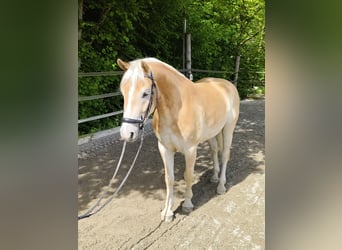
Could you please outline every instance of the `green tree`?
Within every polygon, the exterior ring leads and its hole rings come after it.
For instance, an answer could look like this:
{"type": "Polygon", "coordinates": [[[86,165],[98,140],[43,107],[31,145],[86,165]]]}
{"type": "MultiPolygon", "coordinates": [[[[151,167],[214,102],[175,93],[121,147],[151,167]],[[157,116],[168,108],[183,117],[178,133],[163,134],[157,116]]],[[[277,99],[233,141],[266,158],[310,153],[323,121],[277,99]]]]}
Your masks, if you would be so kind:
{"type": "MultiPolygon", "coordinates": [[[[193,64],[194,68],[212,69],[231,71],[235,71],[237,60],[241,62],[239,73],[241,77],[241,82],[238,86],[240,93],[243,97],[247,94],[246,89],[250,88],[253,84],[260,83],[259,76],[263,78],[263,74],[258,76],[255,81],[247,76],[257,71],[264,72],[264,39],[265,29],[264,20],[265,10],[264,1],[258,0],[207,0],[203,1],[195,0],[192,5],[188,6],[188,14],[190,21],[190,29],[193,39],[192,45],[193,55],[193,64]]],[[[234,80],[236,75],[235,74],[228,77],[234,80]]],[[[253,78],[256,78],[254,73],[253,78]]]]}
{"type": "MultiPolygon", "coordinates": [[[[124,1],[106,0],[79,0],[79,72],[107,71],[118,70],[116,63],[118,57],[127,60],[149,56],[156,57],[178,68],[182,68],[183,24],[185,16],[188,22],[188,31],[192,36],[192,68],[203,69],[222,70],[230,73],[215,76],[234,80],[237,58],[240,58],[240,65],[238,84],[238,89],[242,98],[246,96],[252,87],[264,84],[264,75],[255,73],[264,71],[265,44],[264,40],[265,32],[264,18],[265,13],[263,0],[178,0],[171,1],[151,0],[128,0],[124,1]]],[[[79,96],[86,96],[102,94],[117,91],[121,76],[111,76],[109,77],[79,77],[79,96]]],[[[79,103],[79,118],[83,118],[122,109],[122,97],[116,97],[79,103]]],[[[94,126],[98,129],[105,129],[118,125],[119,119],[107,118],[79,125],[80,134],[88,133],[94,131],[94,126]]],[[[195,73],[194,78],[198,79],[209,74],[195,73]]]]}

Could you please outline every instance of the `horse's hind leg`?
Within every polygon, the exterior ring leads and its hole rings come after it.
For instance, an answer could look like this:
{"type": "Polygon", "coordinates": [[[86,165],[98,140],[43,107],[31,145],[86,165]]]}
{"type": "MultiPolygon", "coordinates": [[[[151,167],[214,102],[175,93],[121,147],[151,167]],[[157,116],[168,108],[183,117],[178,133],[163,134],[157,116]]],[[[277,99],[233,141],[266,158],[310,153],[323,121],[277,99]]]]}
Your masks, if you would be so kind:
{"type": "Polygon", "coordinates": [[[184,177],[186,184],[185,199],[183,204],[182,205],[182,210],[187,213],[192,211],[194,206],[193,205],[191,201],[191,199],[193,195],[192,189],[193,175],[197,152],[197,145],[191,147],[184,152],[186,164],[184,175],[184,177]]]}
{"type": "Polygon", "coordinates": [[[226,183],[226,172],[227,164],[230,158],[230,151],[232,142],[233,134],[236,122],[232,122],[234,123],[227,123],[223,129],[223,143],[222,160],[222,164],[220,176],[219,181],[219,183],[217,187],[217,193],[220,194],[224,194],[226,191],[225,185],[226,183]]]}
{"type": "MultiPolygon", "coordinates": [[[[218,154],[219,150],[219,147],[217,137],[214,137],[208,140],[211,151],[211,153],[213,161],[214,167],[214,171],[212,176],[210,180],[213,183],[218,183],[219,180],[218,175],[220,170],[218,154]]],[[[221,132],[220,133],[221,135],[221,132]]]]}

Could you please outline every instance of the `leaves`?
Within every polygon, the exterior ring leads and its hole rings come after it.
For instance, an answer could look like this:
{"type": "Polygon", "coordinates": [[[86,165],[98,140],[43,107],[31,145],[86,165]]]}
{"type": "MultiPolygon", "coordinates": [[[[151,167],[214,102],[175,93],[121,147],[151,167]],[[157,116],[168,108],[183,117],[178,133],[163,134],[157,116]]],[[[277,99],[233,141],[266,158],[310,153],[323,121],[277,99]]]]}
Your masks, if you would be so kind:
{"type": "MultiPolygon", "coordinates": [[[[198,69],[221,70],[230,72],[234,71],[235,56],[241,54],[241,60],[238,89],[243,98],[251,87],[264,84],[264,75],[255,73],[264,71],[265,4],[263,0],[175,0],[171,1],[151,0],[127,0],[123,1],[103,0],[88,0],[83,2],[83,14],[78,26],[82,34],[79,42],[79,50],[80,72],[108,71],[117,70],[116,61],[118,57],[127,60],[150,56],[157,57],[177,68],[182,69],[183,51],[183,32],[184,20],[186,16],[188,25],[187,30],[192,35],[192,67],[198,69]]],[[[117,91],[121,77],[89,77],[79,78],[79,95],[95,95],[117,91]]],[[[79,103],[79,117],[86,117],[115,111],[122,108],[122,98],[108,98],[106,99],[79,103]]],[[[80,125],[79,129],[81,134],[91,132],[94,125],[101,129],[119,125],[113,117],[109,119],[104,119],[80,125]]],[[[229,73],[215,76],[232,79],[234,75],[229,73]]],[[[193,75],[195,79],[210,75],[197,73],[193,75]]]]}

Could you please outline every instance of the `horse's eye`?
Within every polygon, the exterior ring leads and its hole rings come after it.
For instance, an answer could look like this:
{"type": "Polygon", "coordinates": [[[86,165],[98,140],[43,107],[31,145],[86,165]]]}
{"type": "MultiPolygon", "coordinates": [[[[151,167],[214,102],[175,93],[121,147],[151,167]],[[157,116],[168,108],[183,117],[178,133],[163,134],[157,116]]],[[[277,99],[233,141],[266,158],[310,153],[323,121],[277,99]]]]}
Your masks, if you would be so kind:
{"type": "Polygon", "coordinates": [[[145,98],[149,96],[149,92],[144,92],[142,96],[142,98],[145,98]]]}

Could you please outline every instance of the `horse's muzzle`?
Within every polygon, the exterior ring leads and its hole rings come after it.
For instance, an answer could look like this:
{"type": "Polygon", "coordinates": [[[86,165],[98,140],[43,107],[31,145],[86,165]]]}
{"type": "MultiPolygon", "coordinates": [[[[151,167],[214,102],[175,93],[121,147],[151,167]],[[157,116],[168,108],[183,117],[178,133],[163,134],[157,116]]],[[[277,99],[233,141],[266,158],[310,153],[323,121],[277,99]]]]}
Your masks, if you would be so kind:
{"type": "Polygon", "coordinates": [[[122,123],[121,129],[120,130],[121,138],[127,142],[133,142],[137,140],[139,135],[140,129],[138,124],[122,123]]]}

